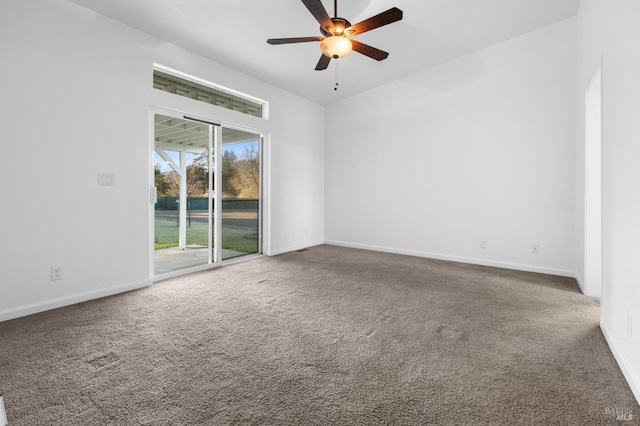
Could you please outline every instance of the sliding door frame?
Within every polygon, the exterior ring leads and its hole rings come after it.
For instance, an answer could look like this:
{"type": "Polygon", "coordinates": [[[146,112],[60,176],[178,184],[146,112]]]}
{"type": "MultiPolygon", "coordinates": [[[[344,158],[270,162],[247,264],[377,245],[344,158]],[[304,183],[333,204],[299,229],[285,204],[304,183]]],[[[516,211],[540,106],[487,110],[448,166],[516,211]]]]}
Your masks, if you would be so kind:
{"type": "Polygon", "coordinates": [[[223,121],[218,121],[212,118],[164,107],[151,106],[149,113],[149,159],[150,198],[149,219],[149,276],[154,282],[190,273],[213,268],[263,255],[265,242],[263,221],[265,217],[263,200],[266,193],[264,189],[266,180],[264,160],[265,134],[262,130],[223,121]],[[208,124],[210,127],[209,164],[213,166],[214,173],[209,172],[209,193],[208,202],[209,210],[208,215],[209,231],[208,264],[188,268],[157,275],[155,273],[155,247],[154,243],[155,227],[155,206],[157,199],[157,194],[155,186],[154,160],[155,144],[155,118],[157,114],[169,116],[184,120],[208,124]],[[256,135],[259,142],[259,179],[258,222],[258,252],[232,258],[228,260],[222,260],[222,143],[222,128],[241,131],[256,135]]]}

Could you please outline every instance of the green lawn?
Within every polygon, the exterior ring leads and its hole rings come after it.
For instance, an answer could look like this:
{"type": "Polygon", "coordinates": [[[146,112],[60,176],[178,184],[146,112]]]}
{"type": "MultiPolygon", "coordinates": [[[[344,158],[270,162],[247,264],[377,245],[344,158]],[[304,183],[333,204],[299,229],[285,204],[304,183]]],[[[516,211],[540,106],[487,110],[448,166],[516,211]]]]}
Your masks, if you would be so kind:
{"type": "MultiPolygon", "coordinates": [[[[223,248],[237,251],[245,253],[254,253],[258,251],[258,241],[256,232],[252,230],[232,227],[222,227],[223,238],[223,248]]],[[[156,218],[155,223],[155,250],[178,246],[178,227],[176,221],[156,218]]],[[[187,227],[187,245],[195,245],[208,246],[208,224],[192,221],[191,225],[187,227]]]]}

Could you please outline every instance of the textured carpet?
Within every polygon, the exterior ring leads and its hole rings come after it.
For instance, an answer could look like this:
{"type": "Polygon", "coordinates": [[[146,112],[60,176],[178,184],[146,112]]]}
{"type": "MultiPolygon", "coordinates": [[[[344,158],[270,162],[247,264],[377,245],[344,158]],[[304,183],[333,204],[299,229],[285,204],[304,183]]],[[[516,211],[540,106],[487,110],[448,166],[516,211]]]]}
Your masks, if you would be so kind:
{"type": "Polygon", "coordinates": [[[0,393],[4,398],[10,426],[29,425],[332,425],[568,425],[639,424],[640,411],[598,327],[599,307],[596,300],[581,295],[573,279],[320,245],[308,250],[245,262],[158,283],[145,289],[0,323],[0,393]],[[633,415],[632,421],[615,420],[621,411],[633,415]]]}

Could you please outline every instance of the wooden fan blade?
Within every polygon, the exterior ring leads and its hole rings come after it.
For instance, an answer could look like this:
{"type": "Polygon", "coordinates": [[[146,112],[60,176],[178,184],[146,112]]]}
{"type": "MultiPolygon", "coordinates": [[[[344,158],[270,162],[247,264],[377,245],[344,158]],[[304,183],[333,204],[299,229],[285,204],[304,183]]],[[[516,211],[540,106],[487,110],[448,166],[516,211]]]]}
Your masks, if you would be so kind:
{"type": "Polygon", "coordinates": [[[357,41],[358,40],[351,39],[352,46],[353,50],[358,52],[371,58],[379,61],[386,59],[389,55],[389,53],[373,47],[357,41]]]}
{"type": "Polygon", "coordinates": [[[333,23],[322,3],[321,0],[302,0],[302,2],[308,9],[321,26],[323,28],[328,32],[332,32],[333,27],[333,23]]]}
{"type": "Polygon", "coordinates": [[[315,68],[316,72],[317,71],[323,70],[327,68],[331,60],[331,58],[322,54],[315,68]]]}
{"type": "Polygon", "coordinates": [[[311,37],[284,38],[270,39],[267,40],[267,43],[272,45],[285,44],[305,42],[321,41],[325,38],[321,36],[313,36],[311,37]]]}
{"type": "Polygon", "coordinates": [[[348,35],[351,30],[353,36],[358,35],[370,30],[401,20],[403,17],[403,11],[395,7],[394,7],[388,10],[349,27],[345,31],[348,35]]]}

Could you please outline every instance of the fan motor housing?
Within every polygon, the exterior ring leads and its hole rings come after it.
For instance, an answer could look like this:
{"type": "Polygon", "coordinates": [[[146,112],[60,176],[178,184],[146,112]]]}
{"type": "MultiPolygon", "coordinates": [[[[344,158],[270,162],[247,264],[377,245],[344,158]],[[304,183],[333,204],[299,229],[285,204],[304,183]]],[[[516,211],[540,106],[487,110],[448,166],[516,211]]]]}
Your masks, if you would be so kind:
{"type": "Polygon", "coordinates": [[[332,34],[331,29],[326,29],[320,26],[320,31],[323,36],[328,37],[335,35],[344,35],[346,28],[350,27],[351,23],[347,20],[339,17],[334,17],[336,18],[331,18],[331,22],[332,21],[337,32],[333,33],[332,34]]]}

